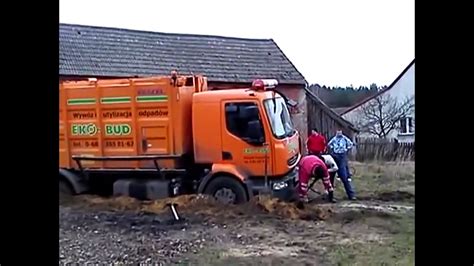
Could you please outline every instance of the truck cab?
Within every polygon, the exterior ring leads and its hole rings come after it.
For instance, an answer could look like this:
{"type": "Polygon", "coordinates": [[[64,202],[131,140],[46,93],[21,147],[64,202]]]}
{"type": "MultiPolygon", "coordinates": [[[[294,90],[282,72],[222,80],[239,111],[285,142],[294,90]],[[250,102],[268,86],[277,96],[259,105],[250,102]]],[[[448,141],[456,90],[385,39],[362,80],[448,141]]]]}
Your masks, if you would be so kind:
{"type": "MultiPolygon", "coordinates": [[[[193,94],[193,108],[192,113],[193,123],[194,156],[196,163],[204,164],[213,164],[209,176],[226,176],[237,179],[245,185],[250,197],[262,191],[267,190],[285,198],[291,196],[296,175],[295,168],[300,159],[299,135],[293,125],[285,98],[273,89],[278,83],[274,80],[256,80],[250,89],[242,89],[207,91],[193,94]]],[[[215,196],[219,198],[219,191],[207,191],[215,196]]],[[[220,193],[227,196],[232,191],[228,193],[220,193]]]]}

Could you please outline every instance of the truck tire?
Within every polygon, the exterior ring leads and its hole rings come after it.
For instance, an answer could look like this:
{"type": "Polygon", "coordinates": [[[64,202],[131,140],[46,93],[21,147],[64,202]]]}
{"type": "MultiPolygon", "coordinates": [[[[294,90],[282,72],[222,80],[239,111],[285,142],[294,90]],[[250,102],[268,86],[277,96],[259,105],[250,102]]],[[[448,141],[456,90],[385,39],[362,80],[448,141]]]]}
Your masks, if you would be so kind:
{"type": "Polygon", "coordinates": [[[60,179],[59,182],[59,199],[61,203],[63,200],[71,198],[73,196],[74,192],[71,187],[69,183],[65,180],[64,179],[60,179]]]}
{"type": "Polygon", "coordinates": [[[230,177],[222,176],[218,176],[213,179],[208,185],[203,193],[213,196],[217,200],[225,204],[238,204],[243,203],[248,201],[248,196],[246,191],[242,183],[235,179],[230,177]]]}

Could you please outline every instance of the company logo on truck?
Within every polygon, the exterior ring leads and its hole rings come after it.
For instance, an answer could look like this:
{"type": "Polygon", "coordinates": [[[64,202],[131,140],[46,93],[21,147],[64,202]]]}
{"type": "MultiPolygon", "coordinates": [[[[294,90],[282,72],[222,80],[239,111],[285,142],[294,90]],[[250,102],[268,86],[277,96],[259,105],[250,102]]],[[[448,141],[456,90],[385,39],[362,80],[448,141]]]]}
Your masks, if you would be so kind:
{"type": "Polygon", "coordinates": [[[80,136],[93,136],[98,133],[99,129],[96,125],[92,123],[87,123],[89,124],[72,124],[71,130],[71,134],[73,135],[80,136]]]}
{"type": "Polygon", "coordinates": [[[125,136],[130,134],[131,133],[131,129],[130,125],[126,124],[106,124],[105,127],[105,134],[109,136],[125,136]]]}
{"type": "Polygon", "coordinates": [[[267,148],[244,148],[243,153],[246,154],[265,154],[269,152],[269,149],[267,148]]]}
{"type": "MultiPolygon", "coordinates": [[[[100,132],[100,128],[95,125],[96,124],[90,123],[86,123],[88,124],[72,124],[71,129],[71,134],[75,136],[93,136],[100,132]]],[[[125,136],[130,135],[132,130],[130,125],[126,124],[105,124],[105,135],[108,136],[125,136]]]]}

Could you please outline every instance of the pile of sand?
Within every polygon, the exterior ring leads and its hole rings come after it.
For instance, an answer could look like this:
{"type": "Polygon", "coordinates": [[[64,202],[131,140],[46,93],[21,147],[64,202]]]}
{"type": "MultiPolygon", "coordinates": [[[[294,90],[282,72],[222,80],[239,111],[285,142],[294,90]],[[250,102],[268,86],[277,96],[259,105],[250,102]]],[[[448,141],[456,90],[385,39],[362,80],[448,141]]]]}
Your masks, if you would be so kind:
{"type": "Polygon", "coordinates": [[[141,203],[140,201],[134,198],[126,197],[103,197],[88,195],[81,195],[79,196],[75,196],[74,205],[78,205],[82,207],[87,207],[95,209],[111,210],[116,211],[132,211],[140,209],[141,203]]]}
{"type": "Polygon", "coordinates": [[[253,204],[257,205],[260,209],[267,213],[276,215],[283,218],[293,219],[314,220],[324,220],[330,217],[332,213],[332,209],[314,204],[308,204],[299,206],[293,202],[286,202],[274,197],[266,196],[257,196],[251,200],[249,204],[253,204]]]}
{"type": "Polygon", "coordinates": [[[98,208],[103,210],[124,211],[131,211],[162,214],[160,213],[169,212],[168,205],[172,203],[176,205],[181,214],[192,214],[223,218],[235,218],[239,216],[253,216],[261,214],[266,214],[288,219],[319,220],[324,220],[330,217],[333,212],[330,208],[314,204],[307,204],[304,206],[299,206],[295,203],[282,201],[282,200],[269,196],[257,196],[253,198],[247,203],[239,205],[223,205],[210,196],[193,194],[151,201],[140,201],[136,199],[128,197],[115,197],[107,198],[92,196],[79,196],[78,199],[82,205],[93,208],[98,208]]]}

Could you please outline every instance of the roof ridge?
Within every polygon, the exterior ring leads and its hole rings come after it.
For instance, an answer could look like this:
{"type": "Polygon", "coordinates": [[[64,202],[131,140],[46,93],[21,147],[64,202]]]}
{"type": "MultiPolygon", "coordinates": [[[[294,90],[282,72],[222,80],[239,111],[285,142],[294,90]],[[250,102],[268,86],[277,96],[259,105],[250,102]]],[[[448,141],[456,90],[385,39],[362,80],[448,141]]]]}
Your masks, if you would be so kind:
{"type": "Polygon", "coordinates": [[[346,110],[340,114],[341,116],[351,111],[373,99],[388,91],[394,87],[394,86],[403,76],[411,67],[415,62],[415,59],[413,59],[410,63],[397,77],[388,87],[382,90],[371,96],[364,99],[360,102],[350,107],[346,110]]]}
{"type": "Polygon", "coordinates": [[[61,26],[76,27],[89,28],[98,29],[111,30],[115,30],[123,32],[148,33],[158,34],[172,36],[196,37],[207,37],[211,38],[232,39],[236,40],[255,41],[269,41],[273,42],[272,38],[252,38],[236,37],[216,35],[202,34],[196,34],[178,33],[164,32],[148,30],[141,30],[125,28],[112,27],[104,26],[88,25],[80,24],[60,23],[60,30],[61,26]]]}

